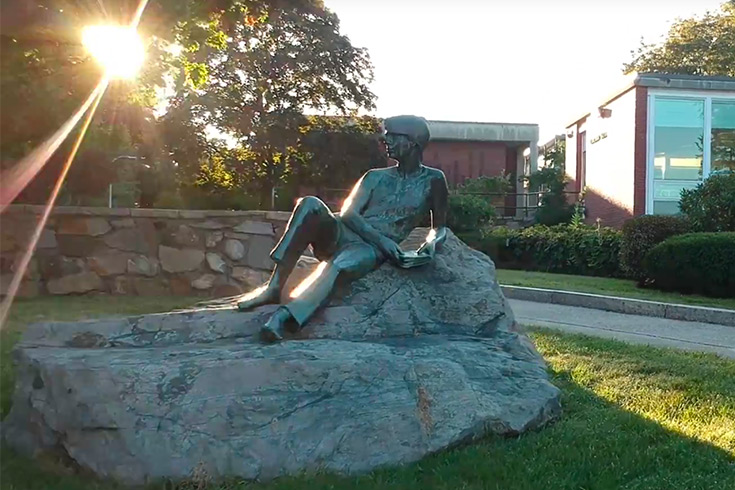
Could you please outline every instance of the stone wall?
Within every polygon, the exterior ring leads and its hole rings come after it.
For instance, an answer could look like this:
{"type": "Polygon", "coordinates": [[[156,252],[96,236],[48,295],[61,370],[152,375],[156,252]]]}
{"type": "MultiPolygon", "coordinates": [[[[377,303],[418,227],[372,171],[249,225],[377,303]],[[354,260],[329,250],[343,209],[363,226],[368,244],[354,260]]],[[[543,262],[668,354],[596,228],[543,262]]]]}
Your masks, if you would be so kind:
{"type": "MultiPolygon", "coordinates": [[[[272,266],[269,253],[285,227],[289,214],[281,212],[249,211],[216,211],[59,207],[54,209],[43,232],[19,292],[21,296],[105,293],[116,295],[170,295],[231,296],[250,290],[267,279],[272,266]]],[[[13,273],[40,217],[43,206],[9,206],[0,218],[0,294],[6,294],[13,273]]]]}

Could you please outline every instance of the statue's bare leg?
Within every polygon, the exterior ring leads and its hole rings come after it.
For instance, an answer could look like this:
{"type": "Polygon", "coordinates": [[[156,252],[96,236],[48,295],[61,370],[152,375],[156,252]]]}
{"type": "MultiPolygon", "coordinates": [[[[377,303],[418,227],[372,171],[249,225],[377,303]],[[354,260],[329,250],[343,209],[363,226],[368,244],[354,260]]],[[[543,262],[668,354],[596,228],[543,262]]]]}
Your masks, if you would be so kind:
{"type": "Polygon", "coordinates": [[[268,343],[282,340],[286,322],[295,321],[302,327],[317,310],[327,302],[339,277],[344,275],[352,279],[361,277],[378,267],[382,261],[372,246],[362,242],[347,245],[336,253],[332,259],[320,263],[316,270],[306,278],[291,293],[291,301],[277,309],[261,330],[261,338],[268,343]]]}
{"type": "Polygon", "coordinates": [[[270,255],[276,264],[270,279],[262,286],[242,297],[238,303],[238,309],[244,311],[268,304],[278,304],[282,290],[297,261],[309,244],[315,243],[336,242],[338,235],[338,224],[337,219],[323,202],[317,198],[311,197],[306,197],[299,200],[293,212],[282,237],[270,255]]]}

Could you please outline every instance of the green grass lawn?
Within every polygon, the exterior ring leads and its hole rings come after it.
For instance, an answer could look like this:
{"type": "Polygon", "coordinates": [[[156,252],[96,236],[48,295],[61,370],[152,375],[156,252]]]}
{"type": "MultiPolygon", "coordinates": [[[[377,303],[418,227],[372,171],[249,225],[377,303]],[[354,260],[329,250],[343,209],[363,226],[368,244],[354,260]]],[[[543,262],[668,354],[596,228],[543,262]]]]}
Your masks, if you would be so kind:
{"type": "Polygon", "coordinates": [[[735,298],[713,298],[647,289],[638,288],[635,282],[630,280],[596,277],[501,269],[497,269],[497,276],[500,284],[507,285],[533,287],[625,297],[641,299],[660,302],[685,304],[697,306],[710,306],[735,310],[735,298]]]}
{"type": "MultiPolygon", "coordinates": [[[[531,335],[549,364],[553,382],[562,389],[564,413],[560,420],[543,430],[510,439],[491,437],[471,445],[443,452],[404,467],[383,469],[363,476],[347,478],[325,475],[285,478],[263,485],[232,481],[203,487],[193,483],[177,485],[152,484],[150,490],[319,489],[594,489],[735,489],[735,362],[710,355],[627,345],[619,342],[532,329],[531,335]]],[[[91,298],[40,299],[21,303],[14,310],[10,328],[2,334],[2,414],[7,413],[12,377],[7,353],[26,321],[42,319],[66,319],[99,315],[161,311],[191,302],[180,299],[117,298],[113,301],[91,298]]],[[[4,447],[0,467],[3,490],[111,490],[123,487],[76,474],[55,460],[30,461],[4,447]]]]}

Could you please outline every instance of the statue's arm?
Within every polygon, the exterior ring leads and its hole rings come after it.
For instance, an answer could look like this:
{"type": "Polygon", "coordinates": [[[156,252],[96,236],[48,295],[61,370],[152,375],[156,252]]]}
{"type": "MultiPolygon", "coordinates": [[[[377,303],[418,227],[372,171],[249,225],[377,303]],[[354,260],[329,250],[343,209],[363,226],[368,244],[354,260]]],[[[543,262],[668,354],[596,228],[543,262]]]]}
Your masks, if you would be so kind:
{"type": "Polygon", "coordinates": [[[431,216],[432,228],[427,236],[424,244],[420,247],[419,252],[428,253],[433,256],[437,247],[438,247],[446,240],[447,230],[446,224],[448,208],[448,186],[443,172],[431,181],[431,216]]]}
{"type": "Polygon", "coordinates": [[[391,239],[382,234],[368,223],[361,214],[368,203],[377,180],[378,180],[374,174],[369,171],[355,184],[350,194],[344,203],[340,213],[340,216],[343,223],[363,239],[379,248],[387,257],[398,262],[401,251],[400,247],[391,239]]]}

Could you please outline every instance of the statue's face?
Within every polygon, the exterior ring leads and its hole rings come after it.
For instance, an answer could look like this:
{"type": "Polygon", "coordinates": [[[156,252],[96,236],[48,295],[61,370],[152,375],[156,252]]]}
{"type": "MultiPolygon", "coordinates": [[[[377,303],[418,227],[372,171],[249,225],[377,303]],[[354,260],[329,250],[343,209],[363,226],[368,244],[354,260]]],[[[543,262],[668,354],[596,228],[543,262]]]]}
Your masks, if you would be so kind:
{"type": "Polygon", "coordinates": [[[385,135],[385,142],[388,155],[391,158],[400,161],[406,156],[408,155],[415,144],[405,135],[387,132],[385,135]]]}

